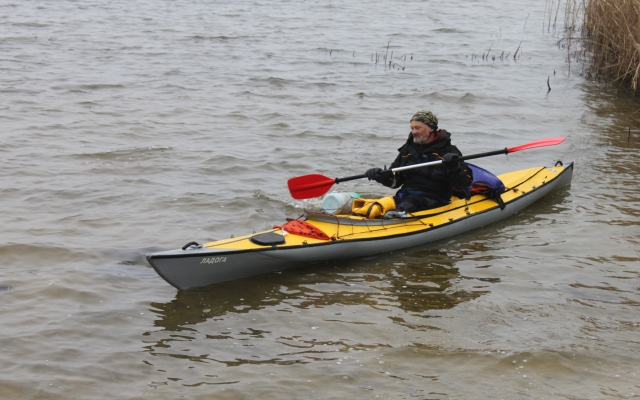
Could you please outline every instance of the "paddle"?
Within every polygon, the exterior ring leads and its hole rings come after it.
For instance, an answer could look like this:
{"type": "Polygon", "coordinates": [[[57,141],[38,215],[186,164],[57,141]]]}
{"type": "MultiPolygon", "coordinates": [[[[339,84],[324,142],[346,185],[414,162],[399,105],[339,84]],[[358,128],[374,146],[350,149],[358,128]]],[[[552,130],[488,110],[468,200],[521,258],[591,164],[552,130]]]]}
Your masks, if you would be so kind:
{"type": "MultiPolygon", "coordinates": [[[[347,181],[366,178],[366,174],[364,174],[342,178],[332,178],[318,174],[310,174],[289,179],[288,186],[291,194],[294,199],[301,200],[321,196],[328,192],[334,184],[347,181]]],[[[564,141],[565,137],[559,137],[534,141],[519,146],[493,151],[463,156],[458,159],[461,161],[485,157],[502,154],[507,154],[539,147],[558,145],[564,141]]],[[[397,172],[417,168],[432,166],[442,164],[442,160],[389,169],[393,172],[397,172]]]]}

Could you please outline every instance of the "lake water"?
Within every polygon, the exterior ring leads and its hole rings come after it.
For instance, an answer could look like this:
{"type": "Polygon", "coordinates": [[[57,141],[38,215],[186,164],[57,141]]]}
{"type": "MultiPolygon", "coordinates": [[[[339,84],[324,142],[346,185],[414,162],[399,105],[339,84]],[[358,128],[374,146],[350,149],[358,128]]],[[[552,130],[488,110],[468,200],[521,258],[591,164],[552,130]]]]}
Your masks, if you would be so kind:
{"type": "MultiPolygon", "coordinates": [[[[640,203],[637,156],[640,145],[639,105],[607,84],[584,80],[582,67],[553,25],[558,2],[476,0],[324,1],[14,1],[0,0],[0,327],[0,399],[204,398],[231,399],[515,398],[580,399],[640,397],[640,203]],[[476,163],[497,173],[540,165],[575,161],[574,183],[509,220],[444,241],[376,257],[309,266],[191,291],[177,291],[155,274],[143,258],[146,253],[265,229],[319,205],[321,200],[294,201],[285,186],[288,178],[311,173],[348,177],[391,162],[409,131],[409,119],[416,110],[432,109],[464,154],[495,150],[549,137],[567,136],[564,144],[480,160],[476,163]]],[[[339,185],[339,189],[368,196],[387,195],[391,191],[361,179],[339,185]]]]}

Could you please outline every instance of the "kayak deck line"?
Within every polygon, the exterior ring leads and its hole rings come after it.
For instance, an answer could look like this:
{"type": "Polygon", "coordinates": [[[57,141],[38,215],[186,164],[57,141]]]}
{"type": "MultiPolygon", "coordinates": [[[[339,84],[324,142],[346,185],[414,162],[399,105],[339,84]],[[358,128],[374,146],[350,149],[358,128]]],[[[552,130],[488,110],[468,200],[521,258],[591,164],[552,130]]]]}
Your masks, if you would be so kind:
{"type": "Polygon", "coordinates": [[[193,247],[148,254],[147,259],[160,276],[180,290],[285,269],[297,265],[364,256],[410,247],[453,236],[503,219],[520,211],[550,192],[571,182],[573,163],[564,166],[538,167],[506,173],[499,176],[508,189],[500,195],[507,208],[501,209],[497,200],[481,194],[472,195],[469,200],[453,198],[451,203],[445,206],[416,213],[406,219],[370,219],[353,215],[333,215],[310,211],[297,218],[325,233],[329,239],[302,236],[276,228],[238,237],[233,237],[204,244],[200,247],[193,247]],[[268,240],[256,240],[256,235],[261,237],[268,240]]]}

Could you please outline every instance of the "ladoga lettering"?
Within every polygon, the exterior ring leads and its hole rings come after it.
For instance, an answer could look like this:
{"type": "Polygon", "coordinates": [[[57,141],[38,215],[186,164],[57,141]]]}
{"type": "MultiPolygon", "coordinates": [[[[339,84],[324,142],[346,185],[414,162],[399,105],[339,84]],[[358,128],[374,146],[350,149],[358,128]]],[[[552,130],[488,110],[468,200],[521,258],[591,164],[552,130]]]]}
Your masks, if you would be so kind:
{"type": "Polygon", "coordinates": [[[201,264],[210,264],[223,263],[227,261],[227,258],[225,257],[208,257],[202,259],[201,264]]]}

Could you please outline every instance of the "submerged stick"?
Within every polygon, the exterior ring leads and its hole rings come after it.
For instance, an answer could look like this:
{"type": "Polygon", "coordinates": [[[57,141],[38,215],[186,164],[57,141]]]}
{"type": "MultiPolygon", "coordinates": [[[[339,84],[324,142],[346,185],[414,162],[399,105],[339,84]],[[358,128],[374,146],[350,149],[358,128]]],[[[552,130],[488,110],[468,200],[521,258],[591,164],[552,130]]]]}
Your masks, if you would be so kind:
{"type": "Polygon", "coordinates": [[[554,29],[555,30],[557,26],[557,19],[560,6],[561,2],[559,1],[558,0],[558,4],[554,21],[553,25],[554,29]]]}
{"type": "Polygon", "coordinates": [[[544,34],[545,23],[546,9],[547,11],[548,0],[545,3],[545,7],[543,16],[542,21],[543,22],[542,29],[542,33],[544,34]]]}
{"type": "Polygon", "coordinates": [[[516,48],[516,52],[515,52],[513,57],[515,61],[516,58],[516,54],[517,56],[518,51],[520,48],[522,41],[523,40],[521,40],[517,49],[516,48]]]}
{"type": "Polygon", "coordinates": [[[387,59],[389,47],[390,42],[388,42],[386,53],[384,57],[385,64],[385,68],[386,66],[387,59]]]}
{"type": "Polygon", "coordinates": [[[549,16],[547,26],[547,32],[550,32],[551,22],[552,14],[553,4],[553,0],[550,1],[549,12],[549,16]]]}
{"type": "Polygon", "coordinates": [[[397,63],[393,63],[394,68],[396,66],[397,66],[401,68],[403,71],[405,68],[405,67],[397,63]]]}
{"type": "Polygon", "coordinates": [[[547,92],[548,94],[551,90],[550,84],[549,83],[549,79],[550,77],[548,76],[547,82],[548,88],[548,92],[547,92]]]}

